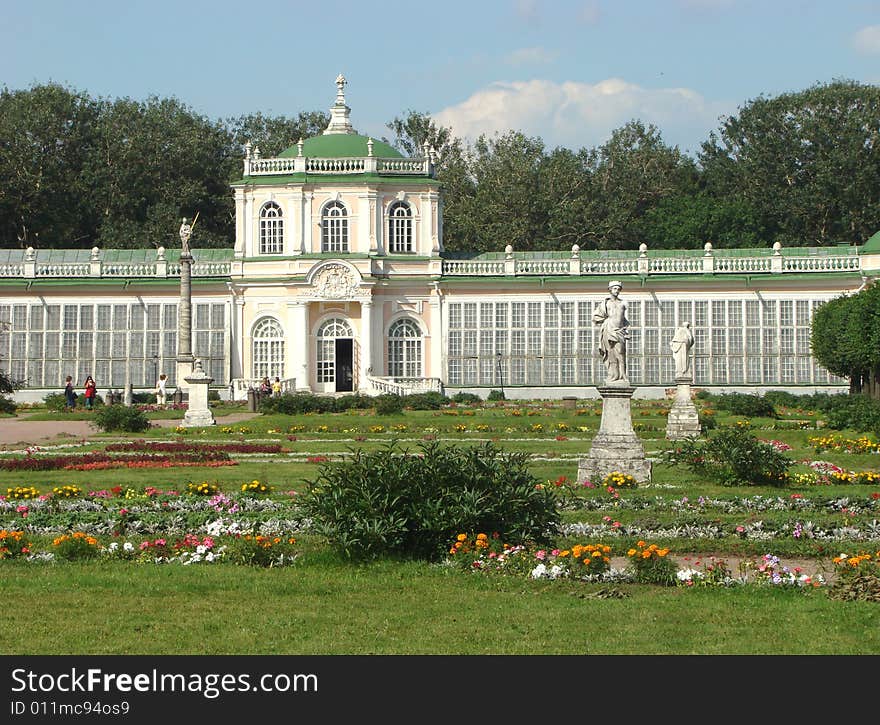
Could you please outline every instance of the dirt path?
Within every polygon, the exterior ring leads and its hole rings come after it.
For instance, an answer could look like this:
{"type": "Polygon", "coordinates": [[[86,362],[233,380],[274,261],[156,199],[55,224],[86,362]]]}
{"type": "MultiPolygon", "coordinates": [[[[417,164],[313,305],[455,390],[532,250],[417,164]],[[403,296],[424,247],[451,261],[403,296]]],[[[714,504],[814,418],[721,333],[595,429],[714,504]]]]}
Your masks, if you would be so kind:
{"type": "MultiPolygon", "coordinates": [[[[46,445],[87,439],[99,433],[89,420],[31,420],[26,413],[17,417],[0,419],[0,448],[20,448],[32,445],[46,445]]],[[[227,425],[250,419],[258,415],[258,413],[237,413],[216,418],[217,425],[227,425]]],[[[163,419],[152,421],[154,426],[168,428],[175,427],[180,424],[180,419],[163,419]]]]}

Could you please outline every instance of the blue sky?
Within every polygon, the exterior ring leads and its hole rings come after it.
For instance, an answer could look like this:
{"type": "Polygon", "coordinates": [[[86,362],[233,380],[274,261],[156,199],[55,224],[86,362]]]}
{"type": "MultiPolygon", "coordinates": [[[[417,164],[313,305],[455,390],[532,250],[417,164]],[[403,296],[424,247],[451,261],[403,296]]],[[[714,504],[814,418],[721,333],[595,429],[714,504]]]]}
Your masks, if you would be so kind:
{"type": "Polygon", "coordinates": [[[795,91],[838,79],[880,84],[880,0],[447,0],[443,2],[364,2],[275,0],[269,3],[189,0],[81,0],[4,0],[0,36],[0,85],[16,90],[51,81],[103,98],[176,97],[197,112],[215,120],[259,111],[278,116],[329,108],[335,97],[334,79],[341,71],[348,80],[346,96],[354,126],[365,135],[389,136],[386,122],[410,109],[429,113],[467,140],[513,128],[541,138],[548,147],[588,148],[606,141],[612,130],[635,118],[657,126],[666,142],[692,154],[725,117],[753,98],[795,91]]]}

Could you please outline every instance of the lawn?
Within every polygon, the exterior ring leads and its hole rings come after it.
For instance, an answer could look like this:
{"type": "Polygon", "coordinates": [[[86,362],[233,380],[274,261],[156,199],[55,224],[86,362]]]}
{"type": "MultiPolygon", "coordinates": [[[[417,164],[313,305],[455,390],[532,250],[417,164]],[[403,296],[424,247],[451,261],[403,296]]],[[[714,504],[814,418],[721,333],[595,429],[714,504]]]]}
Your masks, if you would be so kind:
{"type": "Polygon", "coordinates": [[[589,488],[576,483],[578,459],[586,456],[599,424],[600,404],[588,400],[572,411],[553,401],[483,403],[381,416],[370,410],[292,416],[268,415],[205,429],[152,428],[144,434],[93,436],[82,445],[3,452],[0,464],[23,467],[0,471],[0,529],[25,532],[34,552],[52,553],[54,540],[78,530],[92,537],[104,553],[85,561],[28,561],[21,557],[0,560],[7,611],[27,613],[27,637],[13,627],[0,632],[0,652],[18,654],[880,654],[880,612],[875,601],[842,601],[829,596],[835,555],[880,551],[880,489],[876,448],[854,445],[864,434],[854,430],[828,430],[817,412],[785,408],[777,418],[749,418],[716,411],[718,429],[739,426],[785,450],[794,463],[785,486],[728,485],[664,458],[667,401],[633,401],[633,424],[654,464],[651,482],[610,492],[597,481],[589,488]],[[325,467],[349,458],[355,452],[394,444],[413,454],[430,439],[461,447],[491,443],[506,450],[527,452],[529,473],[557,496],[562,522],[554,546],[567,551],[576,544],[599,543],[610,546],[615,569],[625,569],[627,552],[641,540],[665,547],[682,566],[711,558],[759,564],[772,554],[785,563],[810,561],[830,579],[822,585],[773,584],[768,577],[733,586],[665,586],[635,583],[624,576],[602,580],[554,579],[475,572],[445,563],[390,559],[353,564],[312,533],[297,512],[297,500],[325,467]],[[135,561],[141,543],[217,532],[217,519],[251,534],[296,541],[285,565],[268,568],[231,563],[231,549],[210,564],[189,552],[191,564],[135,561]],[[42,471],[36,462],[56,457],[58,466],[79,466],[86,455],[115,459],[81,471],[62,467],[42,471]],[[155,461],[170,445],[197,450],[196,460],[155,461]],[[862,476],[843,480],[816,475],[816,460],[862,476]],[[223,465],[202,465],[209,449],[238,446],[223,465]],[[109,547],[127,542],[136,550],[131,557],[106,555],[109,547]],[[241,490],[256,481],[272,490],[259,496],[241,490]],[[109,450],[115,440],[137,445],[124,453],[109,450]],[[833,435],[837,446],[823,451],[817,439],[833,435]],[[240,452],[248,447],[274,446],[279,452],[240,452]],[[67,485],[69,498],[52,490],[67,485]]]}

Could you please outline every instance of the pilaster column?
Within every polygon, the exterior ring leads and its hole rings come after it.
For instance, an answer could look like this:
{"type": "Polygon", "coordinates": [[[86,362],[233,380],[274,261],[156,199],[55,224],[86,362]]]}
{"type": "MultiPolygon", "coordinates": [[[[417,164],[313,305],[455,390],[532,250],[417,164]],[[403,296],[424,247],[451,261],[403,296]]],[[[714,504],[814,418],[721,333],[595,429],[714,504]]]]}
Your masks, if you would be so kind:
{"type": "Polygon", "coordinates": [[[443,379],[443,345],[444,335],[442,325],[442,310],[443,298],[439,289],[435,288],[429,302],[429,330],[428,334],[429,354],[425,376],[443,379]]]}
{"type": "Polygon", "coordinates": [[[299,300],[288,302],[288,314],[289,324],[287,335],[288,358],[290,362],[286,371],[286,377],[296,378],[296,389],[310,389],[310,373],[309,366],[310,354],[309,343],[308,306],[306,302],[299,300]]]}
{"type": "Polygon", "coordinates": [[[358,388],[363,389],[367,388],[367,376],[373,372],[372,352],[373,324],[373,299],[363,299],[361,303],[361,350],[358,388]]]}

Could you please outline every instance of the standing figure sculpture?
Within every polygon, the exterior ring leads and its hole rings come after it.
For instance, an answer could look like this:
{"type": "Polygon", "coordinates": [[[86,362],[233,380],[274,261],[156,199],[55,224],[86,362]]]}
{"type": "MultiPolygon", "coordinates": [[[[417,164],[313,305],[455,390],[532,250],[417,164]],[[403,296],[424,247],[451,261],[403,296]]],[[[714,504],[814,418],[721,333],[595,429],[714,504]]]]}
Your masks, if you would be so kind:
{"type": "Polygon", "coordinates": [[[188,222],[187,218],[183,218],[179,230],[179,234],[181,241],[181,256],[190,256],[189,240],[192,233],[192,227],[188,222]]]}
{"type": "Polygon", "coordinates": [[[599,352],[607,371],[606,384],[629,384],[626,369],[626,346],[629,323],[626,316],[626,304],[619,296],[622,289],[622,282],[614,280],[608,284],[609,295],[597,305],[593,312],[593,320],[594,324],[600,325],[599,352]]]}
{"type": "Polygon", "coordinates": [[[694,344],[694,335],[690,328],[690,322],[686,321],[682,321],[676,330],[670,344],[674,360],[675,374],[676,379],[690,377],[692,376],[690,351],[694,344]]]}

